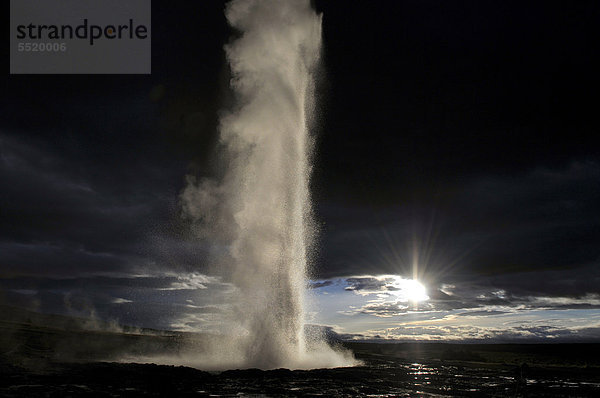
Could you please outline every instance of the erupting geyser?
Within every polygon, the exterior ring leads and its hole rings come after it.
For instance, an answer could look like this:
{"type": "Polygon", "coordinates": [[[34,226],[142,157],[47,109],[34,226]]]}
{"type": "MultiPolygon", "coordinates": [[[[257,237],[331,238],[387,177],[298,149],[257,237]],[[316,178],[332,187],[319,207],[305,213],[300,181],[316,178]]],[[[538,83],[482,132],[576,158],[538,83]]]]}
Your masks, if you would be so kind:
{"type": "Polygon", "coordinates": [[[198,182],[192,179],[182,195],[184,210],[195,221],[198,233],[218,242],[219,252],[214,261],[218,267],[227,271],[239,294],[232,330],[241,330],[236,337],[232,336],[220,350],[224,357],[236,358],[230,366],[269,368],[312,368],[350,365],[354,361],[346,354],[335,351],[320,339],[307,340],[304,333],[305,313],[304,299],[307,286],[307,263],[314,234],[309,190],[310,162],[312,142],[308,129],[314,103],[314,72],[319,60],[321,44],[321,17],[310,7],[310,0],[234,0],[226,7],[226,16],[231,26],[239,32],[239,37],[225,48],[232,75],[231,86],[236,98],[236,107],[221,118],[220,135],[224,173],[219,181],[205,180],[198,182]]]}

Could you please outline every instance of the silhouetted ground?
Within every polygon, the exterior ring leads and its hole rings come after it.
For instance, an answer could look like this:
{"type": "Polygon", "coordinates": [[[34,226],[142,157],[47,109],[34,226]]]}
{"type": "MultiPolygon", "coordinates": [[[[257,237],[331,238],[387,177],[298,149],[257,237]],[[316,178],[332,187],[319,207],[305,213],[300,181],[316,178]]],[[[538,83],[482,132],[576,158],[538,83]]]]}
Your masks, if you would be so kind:
{"type": "Polygon", "coordinates": [[[120,353],[176,352],[183,335],[137,330],[107,331],[86,331],[80,329],[80,321],[46,315],[45,325],[34,324],[39,320],[29,313],[29,319],[11,319],[0,322],[0,397],[75,397],[166,396],[170,397],[245,396],[311,396],[342,397],[347,396],[450,397],[600,397],[600,344],[483,345],[479,344],[397,344],[345,343],[365,365],[360,367],[303,371],[278,370],[264,371],[253,369],[210,373],[186,367],[163,366],[151,364],[134,364],[98,361],[120,353]]]}

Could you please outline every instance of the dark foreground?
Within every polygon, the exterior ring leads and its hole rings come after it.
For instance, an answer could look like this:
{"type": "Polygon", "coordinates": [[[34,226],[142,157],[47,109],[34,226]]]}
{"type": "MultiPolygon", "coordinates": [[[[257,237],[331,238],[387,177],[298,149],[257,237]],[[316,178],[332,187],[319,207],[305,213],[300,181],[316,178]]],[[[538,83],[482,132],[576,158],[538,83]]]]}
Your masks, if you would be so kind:
{"type": "Polygon", "coordinates": [[[413,363],[391,358],[370,358],[364,367],[300,371],[279,370],[263,371],[253,369],[225,371],[219,374],[200,371],[192,368],[152,365],[109,363],[57,364],[44,371],[32,371],[4,365],[0,385],[0,397],[60,397],[79,396],[102,397],[137,396],[201,397],[216,396],[313,396],[342,397],[346,396],[413,397],[417,396],[428,397],[448,396],[457,397],[600,397],[600,377],[597,369],[529,368],[525,373],[518,367],[435,362],[431,363],[413,363]]]}
{"type": "Polygon", "coordinates": [[[183,336],[172,336],[73,330],[54,323],[55,319],[45,319],[47,326],[33,325],[29,322],[0,322],[0,397],[77,397],[164,396],[168,397],[249,396],[314,396],[337,397],[365,396],[380,397],[596,397],[600,396],[600,344],[481,345],[433,344],[392,344],[346,343],[365,364],[359,367],[302,371],[279,370],[263,371],[252,369],[210,373],[186,367],[118,363],[100,360],[122,351],[145,352],[167,347],[171,351],[176,350],[183,336]]]}
{"type": "MultiPolygon", "coordinates": [[[[448,396],[457,397],[600,397],[600,373],[597,367],[536,366],[422,358],[419,362],[389,354],[376,353],[381,349],[375,345],[357,346],[357,356],[365,361],[365,366],[358,367],[304,371],[277,370],[261,371],[256,369],[227,371],[220,373],[210,373],[185,367],[100,362],[90,363],[47,363],[44,367],[27,369],[5,363],[1,366],[0,397],[67,397],[79,396],[102,397],[137,396],[201,397],[216,396],[313,396],[342,397],[346,396],[413,397],[417,396],[428,397],[448,396]]],[[[451,355],[454,351],[459,355],[478,355],[468,346],[453,346],[450,351],[440,350],[442,346],[413,345],[389,346],[393,350],[402,347],[412,350],[428,350],[428,355],[437,352],[443,355],[451,355]]],[[[509,346],[498,355],[513,357],[531,357],[531,347],[520,347],[517,354],[509,346]]],[[[585,345],[577,348],[599,351],[597,346],[585,345]]],[[[494,355],[484,349],[483,354],[494,355]]]]}

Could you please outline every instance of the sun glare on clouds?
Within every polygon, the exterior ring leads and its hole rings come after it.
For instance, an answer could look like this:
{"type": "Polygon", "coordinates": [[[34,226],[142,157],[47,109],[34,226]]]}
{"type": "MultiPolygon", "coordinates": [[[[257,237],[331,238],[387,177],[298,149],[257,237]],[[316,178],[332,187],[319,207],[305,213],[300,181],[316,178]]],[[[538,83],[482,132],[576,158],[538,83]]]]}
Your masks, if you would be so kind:
{"type": "Polygon", "coordinates": [[[425,286],[415,279],[407,279],[397,275],[379,275],[375,276],[357,276],[345,279],[349,286],[345,287],[345,291],[352,291],[357,294],[363,296],[376,295],[380,297],[392,297],[395,301],[415,303],[425,301],[429,299],[425,286]]]}
{"type": "Polygon", "coordinates": [[[429,298],[427,294],[425,286],[418,281],[413,279],[404,279],[400,277],[396,277],[397,280],[394,284],[394,286],[398,286],[399,290],[393,291],[391,292],[397,296],[399,300],[404,301],[416,303],[428,300],[429,298]]]}

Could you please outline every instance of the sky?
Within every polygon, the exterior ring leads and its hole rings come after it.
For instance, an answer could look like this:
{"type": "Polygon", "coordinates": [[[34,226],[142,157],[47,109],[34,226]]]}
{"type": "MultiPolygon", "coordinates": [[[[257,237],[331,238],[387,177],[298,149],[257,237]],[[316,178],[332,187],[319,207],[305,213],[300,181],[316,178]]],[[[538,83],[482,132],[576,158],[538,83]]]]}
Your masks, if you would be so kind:
{"type": "MultiPolygon", "coordinates": [[[[309,322],[326,326],[347,339],[474,341],[598,341],[600,337],[600,163],[597,110],[600,6],[594,2],[432,1],[327,1],[315,1],[315,8],[323,14],[323,55],[317,81],[318,98],[314,171],[311,187],[319,234],[317,253],[312,258],[309,322]]],[[[6,65],[0,100],[0,303],[49,312],[99,318],[148,327],[182,330],[219,330],[220,314],[226,311],[236,289],[207,266],[210,242],[197,240],[182,213],[180,199],[188,175],[211,176],[219,165],[215,153],[220,114],[232,104],[224,46],[233,35],[223,16],[224,2],[153,2],[152,75],[10,76],[6,65]]]]}

